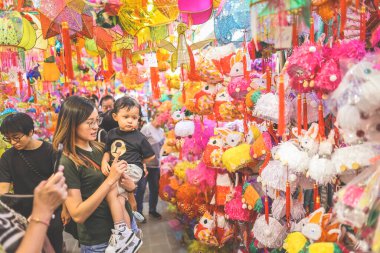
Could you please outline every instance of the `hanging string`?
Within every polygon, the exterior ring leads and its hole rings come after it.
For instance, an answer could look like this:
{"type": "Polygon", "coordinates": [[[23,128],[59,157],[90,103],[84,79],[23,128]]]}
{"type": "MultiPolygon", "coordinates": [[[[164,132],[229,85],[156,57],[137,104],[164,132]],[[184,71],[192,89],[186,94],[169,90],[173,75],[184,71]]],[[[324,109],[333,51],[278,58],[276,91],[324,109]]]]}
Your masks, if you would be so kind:
{"type": "Polygon", "coordinates": [[[266,71],[266,83],[267,81],[266,85],[267,83],[266,87],[266,91],[269,93],[271,90],[271,82],[272,78],[271,74],[271,70],[269,66],[267,66],[266,71]]]}
{"type": "Polygon", "coordinates": [[[302,134],[301,133],[302,127],[302,98],[300,92],[297,96],[297,123],[298,135],[302,134]]]}
{"type": "Polygon", "coordinates": [[[288,180],[286,182],[286,213],[287,227],[290,228],[290,213],[291,205],[291,201],[290,184],[288,180]]]}
{"type": "Polygon", "coordinates": [[[315,183],[314,182],[313,189],[313,195],[314,207],[314,211],[316,210],[317,200],[317,199],[319,196],[318,189],[318,185],[315,183]]]}
{"type": "Polygon", "coordinates": [[[268,225],[269,223],[269,202],[268,197],[269,196],[265,195],[264,203],[265,211],[265,219],[267,223],[268,225]]]}
{"type": "Polygon", "coordinates": [[[278,90],[279,102],[279,113],[278,126],[278,130],[277,134],[280,136],[282,136],[284,134],[285,130],[285,96],[284,83],[284,79],[283,75],[280,75],[279,80],[280,78],[278,90]]]}
{"type": "Polygon", "coordinates": [[[318,116],[319,132],[320,138],[322,138],[322,140],[325,136],[325,125],[323,111],[323,105],[322,100],[321,98],[320,103],[318,106],[318,116]]]}
{"type": "Polygon", "coordinates": [[[347,5],[346,1],[348,0],[340,0],[340,32],[340,38],[343,39],[344,39],[344,31],[347,18],[347,5]]]}
{"type": "Polygon", "coordinates": [[[77,62],[79,68],[82,64],[81,51],[81,49],[79,43],[77,41],[76,46],[76,48],[77,62]]]}
{"type": "Polygon", "coordinates": [[[365,19],[366,8],[364,4],[363,4],[360,11],[360,40],[364,42],[365,42],[366,38],[366,17],[365,19]]]}
{"type": "Polygon", "coordinates": [[[297,13],[296,11],[293,15],[292,33],[292,37],[293,47],[294,48],[298,46],[298,30],[297,23],[298,19],[297,17],[297,13]]]}
{"type": "Polygon", "coordinates": [[[307,109],[307,99],[306,94],[304,94],[303,103],[303,128],[304,130],[308,130],[308,124],[307,109]]]}

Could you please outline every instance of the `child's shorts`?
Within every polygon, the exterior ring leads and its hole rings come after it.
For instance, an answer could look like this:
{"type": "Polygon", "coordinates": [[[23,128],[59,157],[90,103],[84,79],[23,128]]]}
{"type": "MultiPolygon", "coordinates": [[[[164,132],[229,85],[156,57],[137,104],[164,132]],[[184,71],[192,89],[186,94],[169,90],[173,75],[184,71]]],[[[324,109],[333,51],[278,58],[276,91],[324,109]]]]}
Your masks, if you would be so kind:
{"type": "MultiPolygon", "coordinates": [[[[143,169],[138,166],[134,164],[128,164],[128,168],[127,169],[124,173],[131,178],[134,183],[137,184],[142,177],[143,175],[143,169]]],[[[118,184],[118,190],[119,194],[123,193],[126,191],[118,184]]]]}

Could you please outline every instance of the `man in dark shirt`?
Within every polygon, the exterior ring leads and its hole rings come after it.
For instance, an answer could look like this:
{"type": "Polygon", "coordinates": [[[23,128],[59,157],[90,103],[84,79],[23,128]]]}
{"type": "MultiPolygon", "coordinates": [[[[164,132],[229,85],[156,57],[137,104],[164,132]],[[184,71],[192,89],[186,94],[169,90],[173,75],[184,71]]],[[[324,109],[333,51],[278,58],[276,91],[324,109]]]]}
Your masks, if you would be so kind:
{"type": "MultiPolygon", "coordinates": [[[[33,194],[34,189],[40,182],[49,178],[53,173],[55,157],[52,145],[46,142],[40,141],[33,138],[34,130],[34,124],[32,118],[28,115],[24,113],[16,113],[8,116],[3,120],[0,131],[4,137],[4,140],[10,143],[12,147],[4,153],[0,160],[0,195],[9,192],[13,182],[13,189],[15,194],[33,194]]],[[[56,252],[58,253],[62,252],[63,236],[63,226],[60,217],[60,210],[55,211],[55,217],[51,222],[48,232],[48,237],[56,252]]],[[[14,206],[15,211],[19,212],[26,217],[30,216],[32,208],[32,199],[28,199],[20,202],[20,206],[14,206]]]]}

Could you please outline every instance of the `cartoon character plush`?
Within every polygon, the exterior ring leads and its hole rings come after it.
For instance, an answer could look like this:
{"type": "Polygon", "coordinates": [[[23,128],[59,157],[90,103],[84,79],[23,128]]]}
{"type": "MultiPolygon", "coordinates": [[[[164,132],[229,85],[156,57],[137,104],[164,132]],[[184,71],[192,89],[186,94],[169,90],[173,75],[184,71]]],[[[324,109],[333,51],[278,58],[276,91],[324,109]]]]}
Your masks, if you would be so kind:
{"type": "Polygon", "coordinates": [[[231,97],[238,100],[241,100],[245,98],[247,94],[251,89],[251,81],[249,76],[245,75],[245,64],[243,60],[244,54],[243,50],[239,49],[236,54],[237,55],[232,56],[230,60],[231,68],[230,74],[231,80],[227,87],[228,92],[231,97]]]}
{"type": "Polygon", "coordinates": [[[223,76],[221,73],[215,66],[211,61],[204,57],[200,57],[200,58],[197,63],[197,67],[196,68],[200,76],[202,81],[206,82],[209,84],[213,84],[222,83],[224,79],[223,80],[223,76]]]}
{"type": "Polygon", "coordinates": [[[201,90],[194,95],[195,105],[195,112],[199,115],[207,115],[212,114],[213,110],[215,97],[216,93],[216,86],[208,83],[202,83],[202,87],[201,90]]]}
{"type": "Polygon", "coordinates": [[[214,218],[207,210],[201,218],[199,222],[194,228],[194,236],[197,240],[201,241],[206,244],[214,246],[218,246],[218,241],[216,237],[215,238],[216,227],[214,218]]]}
{"type": "Polygon", "coordinates": [[[307,222],[303,226],[301,230],[302,234],[308,238],[312,242],[336,242],[339,240],[342,233],[341,228],[341,224],[335,222],[331,222],[332,214],[325,214],[325,209],[322,207],[313,212],[307,219],[307,222]]]}
{"type": "Polygon", "coordinates": [[[245,209],[243,208],[242,197],[242,186],[236,186],[231,193],[230,199],[226,202],[224,210],[225,210],[226,218],[230,220],[247,222],[250,220],[251,216],[251,210],[245,209]]]}
{"type": "Polygon", "coordinates": [[[174,130],[170,130],[165,134],[166,136],[164,144],[162,150],[163,148],[163,154],[164,156],[178,152],[178,150],[176,146],[176,139],[174,130]]]}
{"type": "Polygon", "coordinates": [[[230,95],[228,93],[226,89],[227,88],[221,88],[217,93],[215,97],[214,110],[215,119],[218,121],[231,121],[233,120],[242,118],[242,115],[239,110],[237,106],[235,106],[230,95]]]}
{"type": "Polygon", "coordinates": [[[222,161],[225,168],[231,173],[238,171],[240,169],[249,167],[253,166],[253,160],[250,154],[250,145],[246,143],[237,146],[229,149],[224,152],[222,156],[222,161]]]}

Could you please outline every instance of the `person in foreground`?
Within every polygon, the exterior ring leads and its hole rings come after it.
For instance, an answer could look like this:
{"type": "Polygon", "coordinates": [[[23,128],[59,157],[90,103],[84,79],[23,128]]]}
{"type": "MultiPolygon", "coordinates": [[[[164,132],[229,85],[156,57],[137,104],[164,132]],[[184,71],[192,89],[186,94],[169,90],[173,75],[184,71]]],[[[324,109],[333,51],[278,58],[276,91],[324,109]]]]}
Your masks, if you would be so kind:
{"type": "Polygon", "coordinates": [[[67,196],[67,186],[62,172],[63,168],[62,165],[56,173],[47,180],[41,182],[34,190],[34,198],[32,212],[28,220],[29,225],[24,217],[12,210],[2,202],[0,200],[0,253],[8,252],[9,253],[15,252],[20,253],[38,253],[42,252],[47,253],[51,253],[55,252],[46,236],[46,235],[52,216],[57,207],[61,205],[67,196]]]}
{"type": "MultiPolygon", "coordinates": [[[[13,184],[13,190],[14,194],[33,194],[34,190],[41,181],[46,180],[53,174],[54,165],[56,157],[51,144],[47,142],[41,141],[33,137],[34,131],[34,123],[31,117],[25,113],[16,113],[7,116],[3,121],[0,128],[1,133],[5,136],[4,140],[10,143],[13,146],[4,153],[0,160],[0,194],[8,193],[11,189],[11,184],[13,184]]],[[[55,219],[52,220],[47,233],[50,241],[56,253],[61,253],[63,244],[63,225],[60,218],[61,212],[60,206],[55,212],[55,219]]],[[[25,198],[12,208],[25,217],[29,217],[32,211],[32,198],[25,198]]]]}
{"type": "MultiPolygon", "coordinates": [[[[63,154],[61,159],[61,163],[65,168],[64,173],[68,187],[68,195],[63,212],[69,212],[63,215],[64,223],[68,223],[70,217],[77,223],[78,235],[82,253],[99,252],[105,252],[108,246],[108,241],[111,235],[111,229],[119,230],[119,226],[113,224],[112,217],[109,207],[105,199],[110,192],[117,190],[116,184],[120,179],[120,183],[127,191],[131,191],[135,189],[134,183],[123,173],[127,167],[127,163],[116,158],[112,164],[108,177],[104,176],[100,168],[103,152],[102,144],[96,142],[97,133],[99,122],[99,117],[98,112],[93,104],[88,99],[76,96],[71,96],[62,105],[58,118],[57,127],[53,139],[53,146],[56,150],[60,142],[63,144],[63,154]]],[[[126,242],[129,241],[129,248],[122,249],[120,252],[131,252],[135,245],[132,243],[135,238],[132,233],[128,239],[117,233],[117,240],[126,242]]]]}

